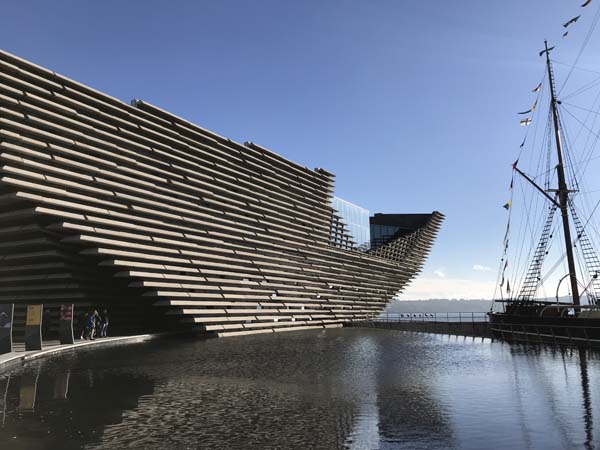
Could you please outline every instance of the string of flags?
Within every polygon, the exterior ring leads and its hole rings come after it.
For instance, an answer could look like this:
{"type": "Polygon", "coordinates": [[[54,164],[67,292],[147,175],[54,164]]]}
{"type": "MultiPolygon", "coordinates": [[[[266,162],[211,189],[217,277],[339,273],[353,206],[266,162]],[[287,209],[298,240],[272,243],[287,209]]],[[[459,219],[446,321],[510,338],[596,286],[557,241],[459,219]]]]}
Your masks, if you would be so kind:
{"type": "MultiPolygon", "coordinates": [[[[504,262],[502,270],[501,280],[500,285],[500,291],[502,294],[502,289],[504,285],[505,281],[505,273],[507,269],[508,265],[508,252],[510,232],[511,212],[513,192],[515,171],[519,160],[517,159],[512,165],[512,169],[513,169],[509,187],[510,196],[508,202],[502,207],[509,211],[507,224],[504,238],[503,249],[503,255],[501,261],[504,262]]],[[[510,295],[511,291],[509,282],[510,281],[506,280],[506,292],[510,295]]]]}
{"type": "MultiPolygon", "coordinates": [[[[512,195],[514,183],[514,172],[517,166],[519,160],[518,159],[512,164],[513,174],[509,186],[510,198],[507,203],[502,206],[507,210],[511,210],[510,209],[512,205],[512,195]]],[[[508,235],[508,225],[507,228],[506,235],[508,235]]],[[[506,240],[506,236],[505,239],[505,244],[507,244],[506,240]]]]}
{"type": "MultiPolygon", "coordinates": [[[[533,113],[537,107],[541,89],[543,84],[541,81],[532,91],[532,93],[537,93],[538,95],[535,100],[532,106],[526,111],[518,112],[519,115],[525,115],[533,113]]],[[[524,127],[529,126],[532,122],[532,117],[527,117],[520,120],[520,125],[524,127]]],[[[525,140],[524,141],[520,148],[522,148],[524,144],[525,140]]]]}
{"type": "MultiPolygon", "coordinates": [[[[509,187],[510,197],[507,203],[502,206],[509,212],[509,213],[504,239],[503,248],[503,252],[502,261],[504,262],[502,270],[502,273],[500,285],[500,291],[502,294],[502,289],[504,285],[505,281],[505,273],[508,266],[508,253],[510,230],[510,219],[511,215],[510,212],[512,204],[513,189],[514,183],[514,170],[518,162],[518,160],[512,164],[513,170],[509,187]]],[[[510,294],[510,285],[508,280],[506,280],[507,286],[507,293],[510,294]]]]}
{"type": "Polygon", "coordinates": [[[526,111],[521,112],[517,113],[521,115],[528,114],[529,114],[535,111],[536,107],[537,107],[538,99],[536,99],[534,103],[530,109],[526,111]]]}
{"type": "MultiPolygon", "coordinates": [[[[578,16],[574,17],[566,22],[562,24],[562,25],[565,29],[574,24],[578,21],[581,16],[582,15],[576,15],[578,16]]],[[[593,1],[591,0],[587,0],[580,6],[582,7],[586,7],[593,1]]],[[[569,30],[567,30],[563,33],[562,37],[564,38],[568,36],[569,32],[569,30]]]]}
{"type": "MultiPolygon", "coordinates": [[[[505,281],[505,273],[508,266],[508,251],[509,241],[510,221],[514,180],[514,173],[518,162],[518,158],[512,165],[513,173],[511,180],[509,189],[510,193],[510,199],[502,207],[509,212],[507,225],[504,240],[504,248],[502,260],[504,262],[503,266],[500,287],[501,294],[505,281]]],[[[520,115],[526,115],[531,114],[536,110],[543,82],[540,82],[531,92],[538,95],[530,109],[517,113],[520,115]]],[[[562,26],[565,30],[562,35],[563,39],[568,36],[571,26],[575,24],[581,18],[580,14],[563,23],[562,26]]],[[[532,123],[532,117],[527,117],[519,120],[520,126],[527,127],[532,123]]],[[[554,49],[554,46],[538,52],[540,57],[554,49]]],[[[584,8],[591,4],[593,0],[586,0],[579,6],[584,8]]],[[[506,291],[509,296],[511,293],[510,282],[506,279],[506,291]]],[[[519,148],[522,151],[527,139],[527,132],[519,148]]]]}
{"type": "MultiPolygon", "coordinates": [[[[562,26],[565,30],[563,34],[563,38],[567,36],[569,32],[567,29],[577,22],[581,18],[581,14],[578,15],[563,23],[562,26]]],[[[535,111],[537,105],[538,99],[536,99],[532,107],[528,110],[517,113],[520,115],[524,115],[532,113],[535,111]]],[[[520,125],[524,127],[528,127],[532,122],[532,118],[528,117],[519,121],[520,125]]],[[[539,93],[542,87],[541,81],[532,91],[534,93],[539,93]]],[[[550,51],[554,49],[554,46],[539,52],[539,57],[550,51]]],[[[593,0],[585,0],[583,4],[579,5],[582,7],[586,7],[591,4],[593,0]]]]}
{"type": "Polygon", "coordinates": [[[505,278],[505,272],[508,265],[508,260],[506,260],[504,266],[503,266],[501,282],[500,283],[500,287],[502,288],[504,284],[505,278]]]}

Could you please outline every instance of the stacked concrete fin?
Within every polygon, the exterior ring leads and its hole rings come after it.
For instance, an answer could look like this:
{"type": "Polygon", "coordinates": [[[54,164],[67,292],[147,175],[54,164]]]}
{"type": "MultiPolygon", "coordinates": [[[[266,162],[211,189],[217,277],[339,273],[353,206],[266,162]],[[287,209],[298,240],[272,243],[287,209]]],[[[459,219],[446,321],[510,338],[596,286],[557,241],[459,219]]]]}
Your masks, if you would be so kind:
{"type": "Polygon", "coordinates": [[[76,307],[110,307],[113,327],[135,330],[177,327],[229,335],[341,326],[346,321],[363,320],[379,313],[419,270],[431,246],[443,216],[434,212],[426,226],[369,254],[331,245],[333,175],[322,169],[309,170],[253,143],[238,144],[139,100],[130,105],[6,53],[0,52],[0,249],[0,302],[22,305],[30,303],[75,303],[76,307]]]}

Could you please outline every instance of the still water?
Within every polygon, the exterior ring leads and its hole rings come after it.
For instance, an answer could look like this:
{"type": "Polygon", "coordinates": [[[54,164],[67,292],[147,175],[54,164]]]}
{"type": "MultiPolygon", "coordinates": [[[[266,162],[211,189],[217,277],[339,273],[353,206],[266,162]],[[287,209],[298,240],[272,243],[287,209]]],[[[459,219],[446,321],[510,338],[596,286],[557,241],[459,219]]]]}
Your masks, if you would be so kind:
{"type": "Polygon", "coordinates": [[[0,449],[13,449],[265,449],[593,449],[600,440],[600,354],[547,348],[530,348],[478,339],[407,333],[398,331],[350,328],[339,330],[291,333],[211,340],[167,341],[83,352],[46,360],[9,375],[0,375],[0,449]]]}

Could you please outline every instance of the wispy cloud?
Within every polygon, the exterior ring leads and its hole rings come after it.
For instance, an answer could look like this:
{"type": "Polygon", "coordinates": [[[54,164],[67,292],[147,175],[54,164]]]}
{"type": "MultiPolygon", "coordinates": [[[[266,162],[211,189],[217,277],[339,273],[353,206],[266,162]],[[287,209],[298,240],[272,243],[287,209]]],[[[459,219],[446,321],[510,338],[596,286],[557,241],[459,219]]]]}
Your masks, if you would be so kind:
{"type": "Polygon", "coordinates": [[[446,278],[446,274],[444,269],[443,268],[439,268],[433,272],[433,274],[440,278],[446,278]]]}
{"type": "Polygon", "coordinates": [[[471,268],[475,271],[487,272],[491,272],[492,270],[490,267],[478,264],[476,264],[471,268]]]}
{"type": "Polygon", "coordinates": [[[494,293],[495,285],[495,281],[485,281],[462,279],[456,279],[444,277],[422,277],[415,280],[407,287],[405,291],[398,296],[399,299],[414,300],[443,298],[448,299],[491,299],[494,293]]]}

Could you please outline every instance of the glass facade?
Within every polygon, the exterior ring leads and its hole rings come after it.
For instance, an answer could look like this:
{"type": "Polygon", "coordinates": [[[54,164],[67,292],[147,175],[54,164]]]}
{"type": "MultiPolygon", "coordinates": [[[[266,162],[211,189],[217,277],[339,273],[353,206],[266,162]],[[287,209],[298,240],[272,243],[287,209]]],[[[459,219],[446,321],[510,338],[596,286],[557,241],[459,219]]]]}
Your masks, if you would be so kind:
{"type": "Polygon", "coordinates": [[[372,243],[381,243],[385,242],[391,238],[397,233],[400,228],[399,226],[383,225],[375,224],[371,224],[370,234],[370,238],[372,243]]]}
{"type": "Polygon", "coordinates": [[[370,234],[369,211],[366,209],[337,197],[333,197],[332,202],[332,206],[337,212],[346,226],[357,245],[360,246],[368,243],[370,239],[370,234]]]}

